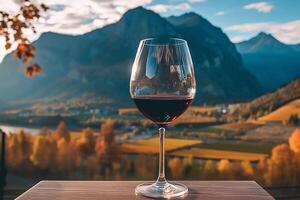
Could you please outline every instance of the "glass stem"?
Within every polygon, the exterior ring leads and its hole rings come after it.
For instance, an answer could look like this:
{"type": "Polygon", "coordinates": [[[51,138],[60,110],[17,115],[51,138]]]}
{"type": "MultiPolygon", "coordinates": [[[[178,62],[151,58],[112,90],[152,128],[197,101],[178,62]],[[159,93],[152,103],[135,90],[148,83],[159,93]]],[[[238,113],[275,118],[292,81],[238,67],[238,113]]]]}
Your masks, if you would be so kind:
{"type": "Polygon", "coordinates": [[[160,144],[159,153],[159,175],[157,180],[155,184],[159,187],[166,187],[167,183],[166,179],[165,178],[165,129],[164,127],[160,127],[159,130],[159,146],[160,144]]]}

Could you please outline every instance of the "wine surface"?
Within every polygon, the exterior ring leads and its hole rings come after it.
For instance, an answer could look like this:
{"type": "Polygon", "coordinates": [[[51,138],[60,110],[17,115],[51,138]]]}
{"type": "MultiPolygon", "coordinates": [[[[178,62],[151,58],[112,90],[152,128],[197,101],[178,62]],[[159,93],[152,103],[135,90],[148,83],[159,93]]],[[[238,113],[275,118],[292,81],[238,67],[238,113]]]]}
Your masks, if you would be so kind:
{"type": "Polygon", "coordinates": [[[147,97],[134,97],[133,100],[135,103],[137,107],[143,114],[145,116],[160,126],[164,126],[178,118],[184,111],[188,108],[192,101],[192,98],[182,97],[170,97],[166,96],[160,97],[154,96],[156,97],[149,96],[145,96],[147,97]]]}

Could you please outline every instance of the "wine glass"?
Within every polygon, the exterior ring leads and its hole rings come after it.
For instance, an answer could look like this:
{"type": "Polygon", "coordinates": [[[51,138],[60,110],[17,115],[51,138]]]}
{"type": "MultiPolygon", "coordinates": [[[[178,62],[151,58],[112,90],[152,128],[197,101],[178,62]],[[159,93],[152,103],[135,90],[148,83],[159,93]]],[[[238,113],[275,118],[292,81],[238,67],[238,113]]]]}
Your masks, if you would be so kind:
{"type": "Polygon", "coordinates": [[[159,175],[155,183],[144,183],[137,186],[135,190],[136,194],[154,198],[169,198],[183,196],[188,193],[188,189],[185,185],[178,183],[169,183],[165,177],[165,152],[164,147],[165,127],[180,116],[190,105],[196,93],[196,86],[192,60],[186,40],[175,38],[152,38],[145,39],[140,42],[132,69],[130,84],[130,93],[132,98],[140,112],[146,117],[153,121],[159,128],[159,138],[160,142],[159,159],[159,175]]]}

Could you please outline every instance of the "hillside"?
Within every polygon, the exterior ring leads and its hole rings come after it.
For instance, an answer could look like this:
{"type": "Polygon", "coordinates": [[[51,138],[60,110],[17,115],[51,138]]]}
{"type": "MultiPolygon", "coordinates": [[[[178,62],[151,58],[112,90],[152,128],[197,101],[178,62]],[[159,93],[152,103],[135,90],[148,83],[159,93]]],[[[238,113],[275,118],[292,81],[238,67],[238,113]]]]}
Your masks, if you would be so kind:
{"type": "Polygon", "coordinates": [[[274,92],[262,96],[247,103],[242,104],[238,104],[238,105],[233,107],[229,116],[234,119],[241,119],[258,118],[260,117],[268,114],[282,106],[290,102],[299,98],[300,98],[300,78],[298,78],[281,88],[274,92]]]}
{"type": "Polygon", "coordinates": [[[248,100],[261,94],[261,87],[255,78],[246,70],[242,66],[241,58],[234,45],[222,31],[197,14],[192,13],[166,19],[152,11],[140,7],[127,11],[119,21],[115,23],[82,35],[74,36],[52,33],[45,33],[33,44],[37,49],[36,61],[45,69],[42,75],[32,79],[25,78],[18,62],[13,58],[12,53],[6,56],[0,66],[0,101],[21,104],[28,104],[38,102],[62,102],[68,99],[83,95],[87,93],[94,96],[113,100],[114,105],[127,106],[132,105],[129,95],[129,80],[132,63],[140,40],[149,37],[180,37],[186,39],[189,43],[195,69],[198,87],[195,103],[223,103],[248,100]]]}
{"type": "Polygon", "coordinates": [[[278,40],[273,36],[262,32],[253,38],[243,42],[236,44],[237,49],[241,54],[243,59],[244,65],[257,79],[264,88],[266,92],[270,92],[275,90],[280,87],[286,84],[292,80],[300,76],[300,50],[299,45],[288,45],[283,43],[278,40]]]}
{"type": "Polygon", "coordinates": [[[264,116],[259,118],[259,120],[263,121],[278,122],[288,122],[289,118],[290,120],[291,115],[298,115],[300,118],[300,98],[280,107],[274,111],[264,116]]]}

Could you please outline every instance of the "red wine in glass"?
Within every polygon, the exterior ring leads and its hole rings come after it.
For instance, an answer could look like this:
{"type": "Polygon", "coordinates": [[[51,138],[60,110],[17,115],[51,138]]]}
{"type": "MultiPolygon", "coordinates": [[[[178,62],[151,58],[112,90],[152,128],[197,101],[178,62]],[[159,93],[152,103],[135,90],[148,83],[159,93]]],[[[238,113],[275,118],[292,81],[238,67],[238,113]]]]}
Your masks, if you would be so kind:
{"type": "Polygon", "coordinates": [[[160,127],[165,126],[179,117],[188,108],[192,101],[192,98],[185,97],[167,96],[147,96],[143,97],[134,97],[133,100],[135,103],[140,112],[149,119],[153,121],[155,123],[160,127]]]}

